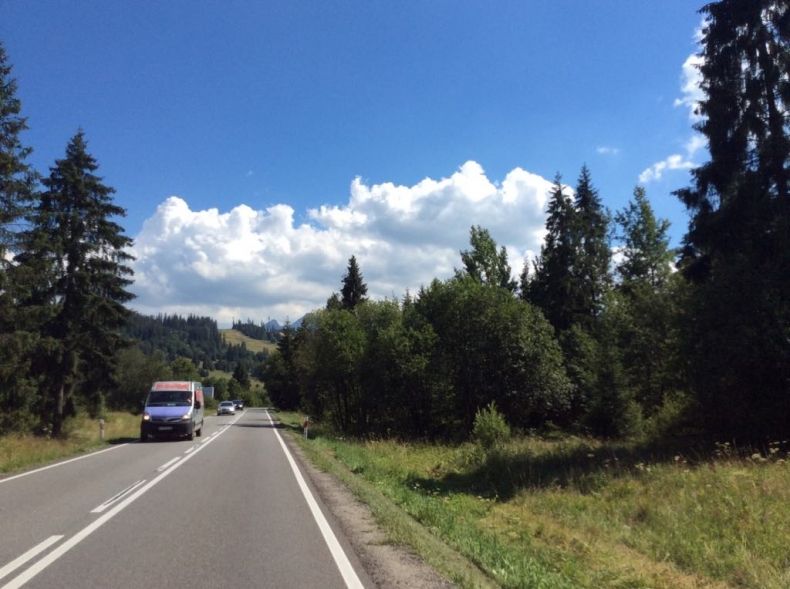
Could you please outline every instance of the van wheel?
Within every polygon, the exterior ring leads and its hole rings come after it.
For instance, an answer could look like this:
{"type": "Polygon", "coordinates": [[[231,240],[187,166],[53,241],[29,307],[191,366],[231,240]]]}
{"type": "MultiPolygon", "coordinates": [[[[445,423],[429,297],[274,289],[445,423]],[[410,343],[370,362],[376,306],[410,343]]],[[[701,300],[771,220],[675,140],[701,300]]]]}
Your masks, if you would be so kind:
{"type": "Polygon", "coordinates": [[[193,440],[194,440],[195,435],[195,431],[193,430],[189,432],[189,433],[187,436],[188,440],[192,441],[193,440]]]}
{"type": "Polygon", "coordinates": [[[196,435],[199,437],[203,436],[202,435],[203,426],[203,422],[201,422],[201,427],[197,430],[196,435]]]}
{"type": "Polygon", "coordinates": [[[145,433],[141,432],[140,437],[140,442],[143,443],[147,442],[148,440],[148,435],[145,433]]]}

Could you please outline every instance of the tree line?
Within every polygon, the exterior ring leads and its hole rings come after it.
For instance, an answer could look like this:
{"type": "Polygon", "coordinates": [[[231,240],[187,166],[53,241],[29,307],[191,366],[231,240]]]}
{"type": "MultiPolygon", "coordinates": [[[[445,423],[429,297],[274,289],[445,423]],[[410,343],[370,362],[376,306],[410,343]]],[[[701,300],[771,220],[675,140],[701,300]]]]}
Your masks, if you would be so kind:
{"type": "Polygon", "coordinates": [[[604,208],[587,167],[583,167],[572,192],[557,175],[549,198],[545,241],[536,260],[528,260],[518,282],[513,280],[507,256],[484,227],[472,226],[469,250],[461,252],[462,266],[450,280],[436,280],[400,301],[369,301],[356,257],[350,259],[340,294],[332,293],[325,308],[307,316],[297,330],[287,327],[265,367],[264,379],[273,402],[284,408],[298,408],[346,433],[359,436],[466,437],[471,433],[476,413],[484,407],[497,408],[511,425],[524,429],[554,427],[614,437],[645,433],[671,435],[683,431],[730,439],[764,439],[790,432],[790,201],[788,197],[788,103],[790,99],[789,3],[776,0],[724,0],[703,6],[701,122],[694,127],[706,138],[711,160],[692,171],[692,184],[674,193],[686,206],[691,218],[679,252],[669,248],[668,221],[656,218],[643,187],[637,185],[627,206],[613,215],[604,208]]]}
{"type": "Polygon", "coordinates": [[[97,416],[105,406],[134,409],[152,381],[164,378],[200,378],[213,368],[230,371],[240,369],[240,378],[249,384],[247,374],[265,357],[224,342],[212,318],[164,316],[149,318],[131,312],[126,305],[134,296],[127,290],[132,281],[130,246],[132,242],[118,222],[126,212],[113,202],[114,191],[98,174],[99,164],[89,152],[85,133],[79,129],[66,145],[64,157],[55,161],[44,176],[26,162],[32,151],[20,139],[27,127],[4,48],[0,44],[0,432],[32,431],[61,436],[66,418],[83,409],[97,416]]]}
{"type": "MultiPolygon", "coordinates": [[[[583,166],[572,191],[558,174],[549,198],[545,244],[515,281],[506,254],[484,227],[472,226],[469,249],[460,253],[461,266],[451,279],[435,281],[398,301],[370,301],[357,259],[352,256],[339,293],[331,293],[325,308],[306,317],[297,330],[287,326],[263,372],[271,399],[282,407],[298,407],[350,434],[453,438],[467,436],[481,407],[496,407],[513,426],[525,429],[555,427],[613,437],[689,426],[720,438],[782,437],[790,428],[790,201],[788,197],[790,70],[790,12],[786,0],[721,0],[704,6],[699,133],[706,139],[711,159],[692,171],[692,184],[675,192],[691,216],[679,252],[668,248],[667,221],[656,219],[643,187],[636,187],[629,205],[612,215],[603,207],[589,170],[583,166]]],[[[188,358],[167,359],[166,353],[147,355],[130,347],[122,329],[136,323],[126,306],[131,299],[130,239],[117,221],[126,215],[101,177],[82,130],[78,130],[45,176],[26,163],[31,151],[20,139],[27,128],[4,49],[0,44],[0,431],[34,429],[60,435],[66,417],[81,407],[97,413],[105,403],[128,404],[134,393],[122,391],[125,375],[143,374],[155,356],[181,375],[221,353],[210,325],[186,318],[187,330],[210,344],[188,358]]],[[[226,370],[234,360],[239,383],[257,366],[241,365],[242,351],[226,350],[226,370]]],[[[165,345],[167,355],[184,349],[172,339],[165,345]]]]}

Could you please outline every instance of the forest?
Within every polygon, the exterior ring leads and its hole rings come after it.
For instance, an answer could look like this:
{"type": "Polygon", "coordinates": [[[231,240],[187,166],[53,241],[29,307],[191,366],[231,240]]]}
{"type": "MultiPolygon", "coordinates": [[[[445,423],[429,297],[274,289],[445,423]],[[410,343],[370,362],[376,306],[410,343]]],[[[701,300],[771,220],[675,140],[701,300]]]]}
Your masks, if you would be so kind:
{"type": "MultiPolygon", "coordinates": [[[[486,228],[470,223],[470,240],[453,278],[436,280],[399,300],[369,300],[360,264],[351,256],[339,293],[330,294],[326,306],[283,330],[261,373],[272,401],[281,408],[302,410],[350,436],[461,439],[469,437],[482,410],[523,431],[565,430],[612,438],[642,435],[711,437],[720,440],[778,440],[790,430],[790,200],[788,193],[790,70],[790,13],[786,2],[721,1],[704,6],[700,73],[703,93],[696,130],[705,138],[710,160],[691,171],[691,182],[674,193],[687,208],[689,223],[679,250],[669,246],[667,221],[656,218],[644,188],[638,185],[624,210],[607,211],[588,168],[583,165],[571,186],[558,173],[548,201],[545,243],[516,281],[505,251],[486,228]]],[[[0,44],[0,432],[29,431],[60,437],[66,418],[83,409],[96,415],[105,407],[130,408],[129,366],[138,371],[185,357],[194,370],[233,369],[250,360],[222,343],[214,320],[195,317],[143,317],[132,312],[130,240],[119,222],[126,212],[113,202],[114,189],[103,181],[82,129],[76,132],[46,175],[26,163],[32,149],[21,141],[27,127],[8,57],[0,44]]],[[[242,327],[266,330],[248,320],[242,327]]]]}

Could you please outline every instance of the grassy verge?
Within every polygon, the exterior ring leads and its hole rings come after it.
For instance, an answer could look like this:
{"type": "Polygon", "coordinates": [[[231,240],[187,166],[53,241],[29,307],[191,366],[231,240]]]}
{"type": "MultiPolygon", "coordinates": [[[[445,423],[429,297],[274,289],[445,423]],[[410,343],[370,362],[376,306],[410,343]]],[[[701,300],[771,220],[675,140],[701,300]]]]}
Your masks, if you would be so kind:
{"type": "Polygon", "coordinates": [[[393,502],[378,485],[358,476],[344,463],[338,460],[331,447],[322,442],[324,437],[312,438],[309,442],[301,436],[301,414],[285,412],[278,412],[278,418],[294,432],[294,437],[314,464],[323,470],[332,474],[342,481],[356,496],[370,507],[375,517],[387,533],[390,541],[409,546],[417,552],[427,563],[462,587],[475,588],[496,587],[496,584],[473,563],[442,541],[393,502]]]}
{"type": "MultiPolygon", "coordinates": [[[[378,441],[361,443],[334,438],[314,428],[315,438],[304,444],[312,455],[342,462],[352,480],[362,481],[471,561],[503,587],[656,587],[741,587],[775,589],[790,587],[790,509],[790,464],[785,447],[777,443],[759,452],[736,452],[726,445],[690,456],[670,448],[641,447],[635,444],[606,444],[576,437],[553,440],[520,437],[488,456],[473,445],[449,446],[378,441]]],[[[424,549],[396,533],[392,537],[410,544],[420,553],[424,549]]],[[[402,525],[380,518],[386,527],[402,525]]]]}
{"type": "Polygon", "coordinates": [[[29,435],[11,435],[0,437],[0,473],[5,474],[34,467],[96,449],[108,445],[139,438],[140,417],[129,413],[109,412],[105,418],[105,439],[102,443],[99,437],[99,422],[82,415],[72,419],[66,425],[67,436],[62,439],[54,439],[29,435]]]}

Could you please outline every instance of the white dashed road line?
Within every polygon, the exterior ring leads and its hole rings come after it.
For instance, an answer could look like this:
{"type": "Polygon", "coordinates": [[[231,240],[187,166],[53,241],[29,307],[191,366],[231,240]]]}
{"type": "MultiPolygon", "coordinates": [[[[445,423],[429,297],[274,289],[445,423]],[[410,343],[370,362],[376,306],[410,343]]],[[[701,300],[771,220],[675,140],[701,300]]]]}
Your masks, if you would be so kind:
{"type": "Polygon", "coordinates": [[[161,472],[165,470],[170,466],[176,462],[182,459],[182,457],[181,456],[177,456],[172,459],[164,464],[157,468],[157,472],[161,472]]]}
{"type": "MultiPolygon", "coordinates": [[[[44,570],[110,520],[144,494],[195,456],[202,450],[207,447],[210,442],[214,441],[236,421],[219,431],[217,436],[212,438],[202,445],[195,451],[174,464],[149,482],[124,498],[108,511],[54,549],[38,561],[4,585],[1,589],[18,589],[44,570]]],[[[28,561],[63,536],[53,536],[48,540],[49,544],[45,546],[40,545],[33,549],[39,551],[29,556],[32,550],[26,553],[2,569],[3,570],[25,557],[28,561]]],[[[15,568],[23,564],[19,563],[15,568]]]]}
{"type": "Polygon", "coordinates": [[[134,483],[121,491],[97,507],[90,511],[90,513],[100,513],[132,491],[147,481],[144,479],[134,483]]]}
{"type": "Polygon", "coordinates": [[[37,545],[26,552],[0,569],[0,580],[45,550],[50,546],[63,538],[63,535],[54,535],[37,545]]]}

